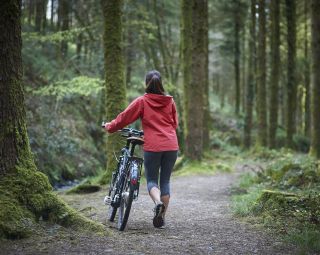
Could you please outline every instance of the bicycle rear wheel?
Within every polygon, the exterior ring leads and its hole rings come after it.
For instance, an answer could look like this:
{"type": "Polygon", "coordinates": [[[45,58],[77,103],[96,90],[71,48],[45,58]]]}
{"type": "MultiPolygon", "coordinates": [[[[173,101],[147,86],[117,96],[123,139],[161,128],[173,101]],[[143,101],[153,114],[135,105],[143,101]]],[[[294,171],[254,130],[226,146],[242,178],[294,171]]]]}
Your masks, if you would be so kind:
{"type": "Polygon", "coordinates": [[[134,190],[129,183],[126,183],[126,186],[123,191],[122,194],[119,210],[118,224],[118,228],[121,232],[122,231],[125,229],[129,216],[133,199],[134,191],[134,190]]]}

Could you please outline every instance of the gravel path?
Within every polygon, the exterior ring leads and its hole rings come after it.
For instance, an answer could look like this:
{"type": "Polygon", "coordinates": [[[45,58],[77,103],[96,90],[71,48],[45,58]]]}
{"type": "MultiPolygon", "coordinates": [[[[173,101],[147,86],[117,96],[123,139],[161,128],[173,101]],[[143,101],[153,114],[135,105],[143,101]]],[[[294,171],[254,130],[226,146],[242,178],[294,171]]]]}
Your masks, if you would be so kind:
{"type": "MultiPolygon", "coordinates": [[[[31,239],[3,243],[3,254],[225,254],[294,254],[294,250],[261,231],[232,217],[229,207],[230,201],[230,189],[238,174],[219,174],[214,176],[193,176],[172,178],[172,199],[166,220],[167,224],[165,229],[154,229],[152,225],[153,205],[146,191],[145,185],[142,185],[139,200],[134,202],[126,231],[120,233],[115,229],[115,225],[107,223],[113,234],[109,237],[78,235],[64,231],[62,235],[60,229],[52,229],[52,234],[36,241],[31,239]]],[[[105,217],[106,207],[101,204],[105,191],[91,194],[70,196],[62,196],[68,203],[93,219],[105,223],[105,217]]]]}

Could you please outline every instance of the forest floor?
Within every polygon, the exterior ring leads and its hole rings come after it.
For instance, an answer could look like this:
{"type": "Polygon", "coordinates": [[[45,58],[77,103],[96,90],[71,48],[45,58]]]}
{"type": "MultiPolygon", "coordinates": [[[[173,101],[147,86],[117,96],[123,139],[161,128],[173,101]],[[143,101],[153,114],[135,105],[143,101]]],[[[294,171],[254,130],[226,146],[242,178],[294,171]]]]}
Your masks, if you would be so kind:
{"type": "Polygon", "coordinates": [[[92,234],[79,233],[56,226],[45,227],[45,233],[39,234],[27,239],[15,241],[0,241],[0,254],[141,254],[280,254],[296,254],[296,249],[290,245],[282,243],[279,238],[272,235],[257,227],[241,221],[233,216],[230,207],[230,199],[232,187],[239,175],[239,169],[235,172],[205,176],[181,176],[173,177],[172,184],[172,200],[168,212],[165,229],[155,229],[152,224],[153,211],[152,213],[153,204],[147,194],[145,185],[142,185],[139,200],[134,202],[127,229],[123,232],[118,232],[113,223],[106,223],[106,207],[102,203],[106,190],[95,193],[82,195],[61,195],[65,201],[88,217],[104,224],[110,229],[111,234],[107,236],[100,236],[92,234]]]}

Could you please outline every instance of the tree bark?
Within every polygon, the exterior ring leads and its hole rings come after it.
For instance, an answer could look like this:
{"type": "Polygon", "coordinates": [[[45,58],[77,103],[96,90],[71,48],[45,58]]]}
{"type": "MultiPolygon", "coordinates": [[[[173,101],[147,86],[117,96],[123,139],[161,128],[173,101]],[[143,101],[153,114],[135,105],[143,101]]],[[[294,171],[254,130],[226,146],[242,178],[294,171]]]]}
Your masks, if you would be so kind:
{"type": "Polygon", "coordinates": [[[206,7],[207,1],[205,0],[190,1],[182,0],[182,29],[181,33],[182,37],[183,72],[184,82],[185,110],[185,122],[186,126],[185,131],[186,140],[185,156],[193,160],[201,160],[203,151],[203,121],[204,115],[203,111],[204,103],[204,98],[203,94],[206,80],[205,78],[206,74],[205,68],[206,64],[206,52],[205,48],[206,42],[205,38],[206,32],[205,25],[206,27],[206,7]]]}
{"type": "Polygon", "coordinates": [[[258,45],[259,43],[258,52],[258,71],[257,76],[258,74],[257,81],[258,83],[257,90],[258,88],[257,99],[258,127],[258,145],[263,146],[267,146],[267,107],[266,84],[266,21],[265,4],[265,0],[259,0],[259,24],[258,45]]]}
{"type": "Polygon", "coordinates": [[[304,107],[305,113],[305,118],[304,123],[305,121],[304,128],[305,128],[304,132],[305,136],[310,137],[310,129],[311,123],[310,125],[311,120],[310,99],[310,72],[309,55],[309,51],[308,30],[308,24],[309,4],[310,0],[305,0],[304,3],[304,20],[305,24],[304,31],[304,58],[305,68],[304,72],[305,92],[305,103],[304,107]]]}
{"type": "MultiPolygon", "coordinates": [[[[126,90],[124,77],[124,64],[122,48],[122,24],[121,17],[123,2],[118,0],[101,0],[104,19],[104,31],[105,69],[106,91],[106,117],[109,122],[116,117],[120,112],[124,110],[126,103],[126,90]]],[[[114,170],[116,166],[116,161],[114,160],[113,153],[118,152],[121,147],[121,144],[119,144],[120,136],[116,134],[109,136],[107,142],[107,175],[105,180],[110,178],[112,170],[114,170]]]]}
{"type": "Polygon", "coordinates": [[[286,0],[286,5],[287,27],[287,35],[288,53],[287,57],[288,61],[287,72],[287,117],[286,122],[287,120],[286,127],[287,133],[286,144],[288,148],[293,148],[293,136],[295,132],[295,127],[296,123],[295,118],[296,118],[297,98],[296,70],[296,0],[286,0]]]}
{"type": "Polygon", "coordinates": [[[271,66],[270,89],[270,97],[269,110],[270,108],[269,117],[269,148],[275,148],[276,144],[276,137],[278,121],[278,116],[279,80],[280,55],[280,4],[278,0],[271,0],[271,8],[270,12],[271,16],[271,66]]]}
{"type": "Polygon", "coordinates": [[[312,119],[311,124],[312,122],[311,132],[312,136],[311,143],[311,147],[310,154],[320,159],[320,97],[320,18],[319,14],[320,8],[320,1],[316,0],[312,0],[311,5],[311,25],[312,43],[311,47],[312,53],[311,79],[312,85],[312,98],[311,109],[312,119]]]}
{"type": "Polygon", "coordinates": [[[24,103],[24,96],[22,83],[21,32],[21,0],[8,0],[6,1],[0,1],[0,100],[0,238],[21,238],[27,236],[35,227],[40,218],[66,226],[71,226],[76,229],[90,229],[94,231],[102,231],[103,227],[86,219],[73,210],[67,207],[53,192],[47,177],[43,174],[37,171],[30,148],[27,132],[26,123],[26,115],[24,103]]]}
{"type": "Polygon", "coordinates": [[[235,82],[235,111],[236,115],[239,115],[240,109],[240,96],[241,98],[240,91],[240,14],[238,9],[240,4],[238,0],[236,0],[236,5],[234,11],[234,62],[235,82]]]}
{"type": "Polygon", "coordinates": [[[32,158],[27,135],[25,119],[26,115],[24,107],[24,96],[21,82],[22,78],[22,70],[21,47],[22,49],[20,20],[21,10],[21,4],[19,0],[11,1],[3,1],[0,6],[1,13],[0,18],[0,77],[0,93],[1,91],[0,101],[0,174],[4,174],[11,171],[20,160],[25,160],[32,158]]]}
{"type": "Polygon", "coordinates": [[[205,0],[205,4],[204,17],[203,17],[205,25],[204,27],[205,29],[204,33],[205,47],[205,77],[203,94],[204,104],[204,110],[203,127],[203,149],[208,151],[210,144],[209,128],[210,124],[210,114],[209,93],[209,72],[208,68],[209,64],[209,51],[208,24],[208,0],[205,0]]]}
{"type": "Polygon", "coordinates": [[[256,38],[256,0],[251,0],[251,12],[250,33],[251,37],[249,37],[249,52],[248,75],[248,82],[246,88],[246,97],[245,112],[244,135],[244,147],[248,149],[251,145],[251,139],[252,121],[253,107],[254,99],[255,77],[255,64],[256,44],[255,46],[256,38]]]}
{"type": "MultiPolygon", "coordinates": [[[[60,12],[61,18],[60,23],[61,21],[61,31],[67,31],[69,28],[69,14],[70,4],[69,0],[60,0],[59,5],[60,12]],[[61,7],[60,5],[61,3],[61,7]]],[[[68,50],[68,42],[64,40],[61,43],[61,47],[60,52],[61,50],[61,55],[63,59],[67,58],[68,50]]]]}

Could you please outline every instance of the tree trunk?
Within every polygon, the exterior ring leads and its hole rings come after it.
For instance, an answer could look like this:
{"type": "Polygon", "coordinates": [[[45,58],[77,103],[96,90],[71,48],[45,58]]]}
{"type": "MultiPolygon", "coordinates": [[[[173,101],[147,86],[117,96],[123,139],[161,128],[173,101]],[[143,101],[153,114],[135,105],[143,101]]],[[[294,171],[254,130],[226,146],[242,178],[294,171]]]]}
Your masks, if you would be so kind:
{"type": "Polygon", "coordinates": [[[191,38],[192,20],[192,2],[186,0],[182,0],[181,3],[181,41],[180,39],[181,47],[182,74],[183,84],[183,98],[184,110],[183,112],[184,134],[186,138],[188,132],[189,106],[189,101],[191,90],[191,64],[192,60],[191,55],[191,48],[192,42],[191,38]]]}
{"type": "Polygon", "coordinates": [[[240,16],[238,8],[239,6],[239,1],[237,0],[236,3],[236,7],[234,11],[234,62],[235,82],[235,111],[236,115],[239,115],[240,109],[240,96],[241,98],[240,91],[240,16]]]}
{"type": "MultiPolygon", "coordinates": [[[[69,28],[69,13],[70,5],[69,0],[60,0],[59,5],[61,2],[61,6],[59,6],[60,10],[61,20],[61,31],[67,31],[69,28]]],[[[61,43],[61,50],[60,48],[61,54],[63,59],[67,58],[68,50],[68,42],[64,40],[61,43]]]]}
{"type": "Polygon", "coordinates": [[[256,82],[255,75],[255,64],[256,44],[255,46],[256,38],[256,0],[251,0],[251,12],[250,33],[251,37],[249,37],[249,52],[248,75],[248,82],[246,88],[246,97],[245,112],[244,135],[244,147],[248,149],[251,145],[251,140],[252,120],[253,108],[254,96],[255,80],[256,82]]]}
{"type": "Polygon", "coordinates": [[[54,24],[53,19],[54,21],[54,8],[55,0],[51,0],[51,16],[50,21],[51,29],[53,29],[54,24]]]}
{"type": "Polygon", "coordinates": [[[209,52],[208,45],[209,47],[208,28],[208,0],[205,0],[205,7],[204,14],[205,16],[203,17],[205,25],[204,27],[205,29],[204,33],[205,47],[205,67],[204,86],[203,95],[204,105],[203,132],[203,149],[205,150],[209,149],[210,143],[209,131],[210,119],[210,114],[209,93],[209,79],[208,75],[209,75],[208,71],[209,61],[209,52]]]}
{"type": "Polygon", "coordinates": [[[181,30],[182,40],[183,68],[184,85],[185,107],[185,122],[186,126],[185,130],[186,142],[185,155],[192,160],[201,160],[203,149],[203,119],[204,115],[203,110],[204,102],[203,93],[206,80],[205,78],[206,74],[205,68],[206,64],[206,52],[205,48],[206,42],[205,38],[206,32],[205,25],[206,27],[206,7],[207,1],[205,0],[190,1],[182,0],[182,32],[181,30]]]}
{"type": "Polygon", "coordinates": [[[80,229],[103,230],[102,226],[92,222],[77,214],[77,212],[67,207],[53,192],[47,177],[36,169],[30,147],[27,133],[26,122],[26,116],[22,83],[21,32],[21,1],[17,0],[9,0],[0,2],[0,106],[0,238],[4,237],[9,238],[21,238],[27,236],[35,227],[40,218],[66,226],[70,226],[80,229]]]}
{"type": "Polygon", "coordinates": [[[304,132],[305,136],[310,137],[310,124],[311,120],[310,105],[310,71],[309,56],[309,52],[308,31],[308,24],[309,4],[309,0],[305,0],[304,3],[304,20],[305,24],[304,31],[304,48],[305,68],[304,72],[305,90],[305,103],[304,107],[305,111],[305,121],[304,119],[305,125],[304,124],[305,129],[304,132]]]}
{"type": "Polygon", "coordinates": [[[311,155],[316,156],[319,160],[320,156],[320,96],[320,18],[319,14],[320,10],[320,1],[316,0],[312,0],[311,4],[311,25],[312,43],[311,47],[312,53],[312,65],[311,69],[312,81],[312,89],[311,93],[312,97],[311,108],[312,119],[311,123],[311,132],[312,136],[311,143],[311,149],[310,151],[311,155]]]}
{"type": "Polygon", "coordinates": [[[246,71],[246,46],[247,42],[246,35],[246,27],[244,24],[242,31],[243,31],[242,42],[241,56],[242,60],[242,73],[241,90],[241,94],[240,92],[241,98],[241,112],[243,112],[245,111],[246,97],[245,93],[246,89],[246,78],[247,80],[246,71]]]}
{"type": "Polygon", "coordinates": [[[295,127],[296,123],[295,118],[296,118],[297,96],[296,72],[295,68],[296,68],[296,0],[286,0],[286,5],[287,27],[287,33],[288,53],[287,57],[288,61],[287,72],[287,113],[286,126],[287,134],[286,143],[288,148],[293,148],[293,136],[295,132],[295,127]]]}
{"type": "Polygon", "coordinates": [[[258,83],[257,90],[258,88],[257,99],[258,127],[258,145],[263,146],[267,146],[267,107],[266,84],[266,21],[265,4],[265,0],[259,0],[259,28],[258,41],[259,45],[258,50],[258,67],[257,76],[258,74],[257,81],[258,83]]]}
{"type": "Polygon", "coordinates": [[[270,89],[270,97],[269,110],[270,108],[269,117],[269,148],[275,148],[276,144],[276,137],[278,121],[278,116],[279,80],[280,55],[280,4],[278,0],[271,0],[271,11],[270,9],[271,17],[271,66],[270,89]]]}
{"type": "MultiPolygon", "coordinates": [[[[123,2],[118,0],[101,0],[104,19],[104,32],[105,68],[106,90],[106,117],[109,122],[116,117],[120,112],[124,110],[126,103],[126,90],[124,78],[124,64],[122,48],[122,26],[121,15],[123,2]]],[[[106,182],[111,175],[111,172],[116,168],[116,162],[112,153],[120,151],[121,145],[118,141],[122,138],[119,135],[115,134],[109,136],[107,142],[107,173],[102,181],[102,182],[106,182]]]]}
{"type": "Polygon", "coordinates": [[[34,1],[36,0],[28,0],[28,24],[31,25],[34,14],[35,6],[34,1]]]}
{"type": "Polygon", "coordinates": [[[42,31],[42,27],[43,11],[43,0],[36,0],[36,6],[35,27],[36,32],[40,32],[42,31]]]}

